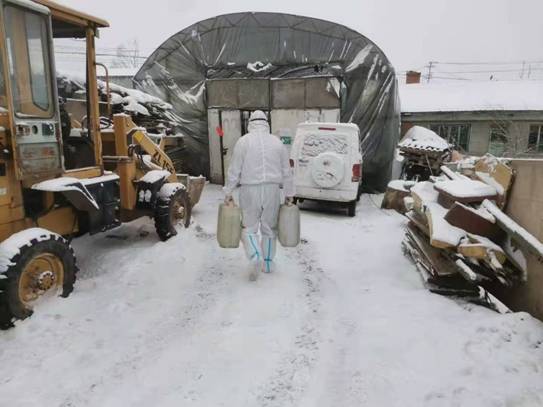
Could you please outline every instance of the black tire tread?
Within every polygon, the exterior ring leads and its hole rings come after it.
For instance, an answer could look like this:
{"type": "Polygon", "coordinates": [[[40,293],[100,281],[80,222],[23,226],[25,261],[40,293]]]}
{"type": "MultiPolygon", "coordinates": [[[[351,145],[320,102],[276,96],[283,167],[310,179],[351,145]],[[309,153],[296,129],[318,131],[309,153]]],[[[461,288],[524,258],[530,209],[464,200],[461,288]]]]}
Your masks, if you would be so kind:
{"type": "Polygon", "coordinates": [[[10,265],[3,274],[5,278],[0,280],[0,329],[5,329],[13,326],[13,319],[24,319],[32,315],[32,310],[24,307],[17,297],[17,290],[18,280],[22,267],[35,255],[39,253],[50,252],[54,253],[62,260],[64,267],[64,282],[62,290],[61,297],[68,297],[73,290],[78,270],[75,254],[72,247],[67,240],[58,235],[52,233],[44,240],[32,239],[25,245],[20,248],[19,252],[10,259],[10,265]]]}
{"type": "Polygon", "coordinates": [[[190,197],[186,189],[178,189],[168,197],[164,198],[158,198],[156,204],[154,219],[155,223],[155,227],[157,234],[162,241],[165,241],[178,234],[177,233],[174,222],[172,222],[171,215],[171,206],[175,200],[181,200],[187,212],[187,214],[185,218],[184,227],[188,228],[190,223],[191,213],[190,197]]]}

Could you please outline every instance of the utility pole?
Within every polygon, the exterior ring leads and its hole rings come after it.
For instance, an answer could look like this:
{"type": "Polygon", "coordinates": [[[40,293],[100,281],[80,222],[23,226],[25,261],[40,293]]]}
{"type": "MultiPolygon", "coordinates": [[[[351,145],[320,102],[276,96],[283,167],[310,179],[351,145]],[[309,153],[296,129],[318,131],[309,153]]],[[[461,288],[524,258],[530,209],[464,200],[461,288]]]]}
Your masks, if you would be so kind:
{"type": "Polygon", "coordinates": [[[428,83],[429,83],[432,75],[432,70],[434,62],[433,61],[429,61],[428,69],[427,82],[428,83]]]}

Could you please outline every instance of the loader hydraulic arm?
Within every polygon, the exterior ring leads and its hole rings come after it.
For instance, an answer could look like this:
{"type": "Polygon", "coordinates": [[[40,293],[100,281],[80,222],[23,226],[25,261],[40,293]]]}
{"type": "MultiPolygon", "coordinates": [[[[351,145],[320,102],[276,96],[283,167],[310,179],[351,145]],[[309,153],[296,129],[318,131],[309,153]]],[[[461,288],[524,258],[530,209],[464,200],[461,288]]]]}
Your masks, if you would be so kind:
{"type": "Polygon", "coordinates": [[[151,156],[153,162],[171,174],[169,178],[168,178],[170,182],[177,182],[176,170],[171,160],[165,152],[147,136],[145,130],[136,127],[130,131],[133,142],[141,147],[145,152],[151,156]]]}

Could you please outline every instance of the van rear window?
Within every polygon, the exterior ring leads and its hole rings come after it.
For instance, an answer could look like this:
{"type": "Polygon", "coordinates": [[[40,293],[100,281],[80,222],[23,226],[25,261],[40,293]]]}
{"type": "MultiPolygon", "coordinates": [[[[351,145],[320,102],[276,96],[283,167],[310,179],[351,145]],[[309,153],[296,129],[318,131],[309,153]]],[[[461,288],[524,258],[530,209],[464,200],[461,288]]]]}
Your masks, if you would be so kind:
{"type": "Polygon", "coordinates": [[[307,157],[315,157],[324,152],[332,152],[343,155],[347,155],[349,151],[349,145],[347,142],[347,137],[339,134],[330,135],[314,134],[310,134],[305,137],[302,149],[302,156],[307,157]]]}

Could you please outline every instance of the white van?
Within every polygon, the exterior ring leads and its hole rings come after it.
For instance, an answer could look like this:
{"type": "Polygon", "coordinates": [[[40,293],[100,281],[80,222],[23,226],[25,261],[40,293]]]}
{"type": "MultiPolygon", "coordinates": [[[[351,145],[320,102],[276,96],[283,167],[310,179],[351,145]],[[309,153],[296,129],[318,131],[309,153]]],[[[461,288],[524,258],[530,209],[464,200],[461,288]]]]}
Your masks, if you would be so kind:
{"type": "Polygon", "coordinates": [[[347,123],[304,123],[298,125],[291,151],[291,164],[295,170],[296,199],[302,201],[306,199],[320,201],[337,202],[347,207],[349,216],[355,216],[357,202],[361,194],[362,170],[362,156],[360,148],[360,132],[357,124],[347,123]]]}

